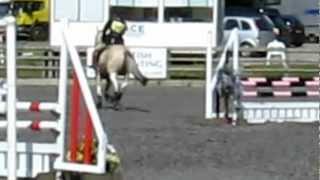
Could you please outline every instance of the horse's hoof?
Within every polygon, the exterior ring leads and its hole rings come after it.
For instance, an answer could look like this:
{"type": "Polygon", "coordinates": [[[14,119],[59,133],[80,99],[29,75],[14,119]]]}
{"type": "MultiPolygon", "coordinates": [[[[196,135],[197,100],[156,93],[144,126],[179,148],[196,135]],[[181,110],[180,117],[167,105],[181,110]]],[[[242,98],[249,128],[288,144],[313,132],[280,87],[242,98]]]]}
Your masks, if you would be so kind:
{"type": "Polygon", "coordinates": [[[96,107],[99,109],[103,108],[102,107],[102,102],[100,100],[98,103],[97,101],[96,107]]]}
{"type": "Polygon", "coordinates": [[[146,86],[148,82],[148,79],[143,79],[141,83],[142,83],[143,86],[146,86]]]}
{"type": "Polygon", "coordinates": [[[106,102],[111,101],[112,101],[112,97],[108,94],[104,94],[105,101],[108,101],[106,102]]]}
{"type": "Polygon", "coordinates": [[[118,103],[114,105],[113,104],[113,109],[117,111],[121,111],[120,112],[125,110],[124,106],[118,103]]]}
{"type": "Polygon", "coordinates": [[[232,124],[233,123],[233,119],[228,117],[227,118],[226,116],[225,121],[227,124],[232,124]]]}

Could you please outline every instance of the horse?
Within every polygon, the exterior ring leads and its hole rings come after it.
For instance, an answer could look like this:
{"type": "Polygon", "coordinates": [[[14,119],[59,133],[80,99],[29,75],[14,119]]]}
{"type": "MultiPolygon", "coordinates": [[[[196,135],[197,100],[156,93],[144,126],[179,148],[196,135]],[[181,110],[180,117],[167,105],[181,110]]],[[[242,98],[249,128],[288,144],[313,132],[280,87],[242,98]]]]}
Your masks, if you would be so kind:
{"type": "Polygon", "coordinates": [[[230,63],[230,53],[227,53],[226,57],[226,61],[222,68],[218,70],[218,81],[217,92],[222,99],[223,107],[225,112],[223,117],[227,120],[228,124],[232,122],[232,120],[229,116],[231,109],[235,109],[234,105],[233,103],[237,95],[236,88],[236,78],[233,71],[232,67],[232,63],[230,63]]]}
{"type": "Polygon", "coordinates": [[[97,92],[97,107],[102,109],[103,95],[104,95],[105,100],[110,102],[113,104],[113,108],[117,110],[122,109],[120,102],[125,88],[128,84],[130,76],[128,75],[132,74],[136,80],[137,80],[143,85],[141,86],[146,86],[148,80],[141,72],[137,64],[133,55],[125,45],[110,45],[105,47],[100,48],[100,52],[96,56],[96,63],[95,63],[97,74],[96,78],[97,92]],[[120,75],[124,76],[124,79],[120,85],[118,82],[118,76],[120,75]],[[102,77],[106,82],[103,94],[102,92],[102,77]],[[113,96],[109,93],[111,83],[113,86],[113,96]]]}

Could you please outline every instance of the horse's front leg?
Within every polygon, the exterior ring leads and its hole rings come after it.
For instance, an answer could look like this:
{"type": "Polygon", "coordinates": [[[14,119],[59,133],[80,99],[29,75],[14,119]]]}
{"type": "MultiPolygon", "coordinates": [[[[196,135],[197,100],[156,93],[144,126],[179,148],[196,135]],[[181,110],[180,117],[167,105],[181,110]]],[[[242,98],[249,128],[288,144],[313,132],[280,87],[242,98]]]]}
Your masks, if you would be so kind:
{"type": "Polygon", "coordinates": [[[112,98],[112,101],[115,101],[116,100],[118,95],[120,91],[120,90],[117,78],[117,73],[113,72],[109,74],[110,80],[113,86],[114,90],[114,94],[112,98]]]}
{"type": "Polygon", "coordinates": [[[123,109],[123,105],[120,102],[120,101],[122,97],[126,87],[127,87],[129,79],[129,74],[127,74],[127,76],[126,74],[122,83],[121,83],[119,91],[115,93],[115,107],[116,105],[119,110],[122,109],[123,109]]]}
{"type": "Polygon", "coordinates": [[[102,93],[101,80],[101,76],[99,72],[99,69],[97,69],[96,81],[96,85],[97,99],[97,108],[102,108],[102,93]]]}
{"type": "Polygon", "coordinates": [[[113,105],[115,109],[119,110],[121,107],[120,103],[119,103],[122,96],[122,93],[120,88],[123,86],[119,87],[119,86],[117,78],[117,73],[113,72],[114,73],[110,73],[110,79],[113,85],[114,89],[114,94],[112,100],[113,105]]]}

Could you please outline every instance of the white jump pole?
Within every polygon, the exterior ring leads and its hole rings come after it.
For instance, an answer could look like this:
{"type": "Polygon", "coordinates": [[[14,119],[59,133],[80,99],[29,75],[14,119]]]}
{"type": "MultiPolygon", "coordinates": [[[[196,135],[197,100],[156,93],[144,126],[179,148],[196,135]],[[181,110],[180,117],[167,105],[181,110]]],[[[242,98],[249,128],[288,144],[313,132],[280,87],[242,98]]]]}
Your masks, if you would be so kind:
{"type": "Polygon", "coordinates": [[[208,33],[208,42],[206,50],[206,86],[205,109],[205,115],[207,119],[210,118],[212,118],[212,107],[213,109],[212,102],[213,98],[212,93],[213,93],[211,88],[212,76],[212,38],[212,33],[210,30],[208,33]]]}
{"type": "Polygon", "coordinates": [[[5,19],[7,23],[6,34],[7,39],[6,43],[7,57],[7,85],[8,89],[7,96],[7,105],[8,109],[7,114],[7,119],[8,123],[7,130],[7,138],[8,148],[7,157],[8,175],[7,180],[17,180],[17,151],[16,120],[16,34],[15,19],[10,16],[5,19]]]}
{"type": "Polygon", "coordinates": [[[238,116],[240,105],[240,85],[241,81],[240,79],[239,62],[239,38],[238,29],[235,29],[234,31],[233,48],[233,69],[236,80],[235,79],[236,86],[236,90],[235,88],[236,95],[233,103],[235,112],[234,112],[233,116],[233,120],[232,125],[235,126],[237,121],[239,117],[238,116]]]}
{"type": "MultiPolygon", "coordinates": [[[[38,107],[40,111],[54,111],[58,112],[59,111],[59,107],[57,103],[47,102],[41,102],[40,104],[39,102],[39,107],[38,107]]],[[[26,102],[20,101],[22,102],[17,101],[19,102],[16,102],[16,109],[27,112],[30,112],[30,109],[32,105],[32,102],[26,102]]],[[[0,102],[0,114],[5,114],[8,108],[5,102],[0,102]]]]}
{"type": "MultiPolygon", "coordinates": [[[[39,128],[42,129],[48,129],[59,130],[57,126],[57,122],[48,120],[41,120],[41,122],[39,122],[39,128]]],[[[33,121],[29,120],[18,120],[20,121],[16,122],[16,127],[17,129],[30,128],[32,125],[33,121]]],[[[8,124],[7,122],[0,122],[0,128],[7,128],[8,124]]]]}
{"type": "Polygon", "coordinates": [[[82,66],[79,55],[77,53],[75,46],[72,42],[68,37],[70,37],[70,33],[65,26],[63,37],[70,56],[71,62],[78,77],[81,90],[83,94],[84,100],[93,121],[93,126],[96,131],[97,138],[99,142],[97,153],[97,165],[95,166],[81,164],[81,165],[73,163],[74,164],[68,163],[63,163],[57,164],[63,169],[72,171],[76,170],[80,172],[84,172],[103,173],[105,172],[105,152],[108,143],[108,139],[105,133],[103,128],[100,123],[100,118],[97,110],[96,110],[92,95],[87,81],[85,81],[86,77],[84,72],[82,70],[82,66]]]}
{"type": "Polygon", "coordinates": [[[164,23],[164,13],[165,9],[164,11],[165,7],[164,3],[165,5],[164,1],[166,0],[159,0],[158,3],[159,3],[158,10],[158,23],[164,23]]]}
{"type": "MultiPolygon", "coordinates": [[[[84,172],[102,174],[100,173],[105,173],[105,166],[106,152],[108,141],[107,137],[102,126],[98,112],[95,106],[88,82],[86,81],[86,77],[82,67],[81,61],[74,44],[69,38],[70,37],[70,33],[67,28],[67,20],[63,20],[63,27],[62,33],[63,36],[61,50],[61,63],[67,63],[68,57],[69,57],[79,80],[80,87],[83,94],[84,99],[90,115],[92,119],[93,126],[95,130],[98,141],[99,142],[97,152],[97,161],[95,165],[87,164],[82,164],[71,162],[65,162],[64,155],[65,147],[62,134],[67,133],[62,129],[66,129],[63,126],[64,123],[59,124],[59,129],[61,129],[58,144],[59,152],[59,156],[56,160],[53,167],[57,170],[84,172]]],[[[59,94],[59,101],[61,105],[61,107],[65,106],[66,98],[62,98],[65,97],[60,95],[65,93],[64,87],[59,94]]],[[[61,74],[61,84],[64,80],[66,69],[61,71],[64,75],[61,74]]],[[[59,180],[59,172],[55,178],[59,180]]],[[[62,110],[60,114],[64,114],[62,110]]]]}
{"type": "MultiPolygon", "coordinates": [[[[60,156],[57,161],[58,162],[62,162],[65,155],[64,148],[66,144],[65,143],[65,139],[66,130],[65,132],[67,113],[67,92],[68,70],[68,54],[66,45],[64,42],[63,38],[62,39],[62,41],[60,49],[60,60],[59,85],[59,89],[58,100],[60,117],[58,123],[59,135],[57,138],[57,144],[59,149],[58,149],[60,156]]],[[[68,26],[68,20],[63,18],[62,23],[61,32],[61,36],[62,38],[63,36],[63,32],[64,28],[68,26]]],[[[56,173],[56,175],[55,179],[58,180],[62,179],[62,172],[58,170],[56,173]]]]}

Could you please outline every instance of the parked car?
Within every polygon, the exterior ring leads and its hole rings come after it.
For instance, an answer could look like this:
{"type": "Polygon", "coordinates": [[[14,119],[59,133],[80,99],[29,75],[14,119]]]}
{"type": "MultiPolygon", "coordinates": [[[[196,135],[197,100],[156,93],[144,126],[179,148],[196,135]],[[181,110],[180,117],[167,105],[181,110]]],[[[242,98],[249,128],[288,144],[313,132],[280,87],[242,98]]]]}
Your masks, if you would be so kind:
{"type": "Polygon", "coordinates": [[[305,29],[304,25],[301,22],[301,21],[294,16],[292,15],[282,15],[281,17],[284,21],[286,26],[288,27],[290,34],[291,38],[290,39],[290,44],[291,44],[298,47],[303,45],[304,44],[306,40],[305,29]]]}
{"type": "MultiPolygon", "coordinates": [[[[240,16],[225,16],[223,23],[224,23],[224,43],[228,38],[232,29],[237,28],[239,29],[239,33],[240,47],[243,48],[262,47],[266,47],[267,44],[275,39],[274,26],[267,17],[263,16],[259,15],[261,16],[244,17],[240,16]]],[[[240,56],[249,56],[253,55],[252,53],[248,52],[241,52],[240,56]]]]}
{"type": "Polygon", "coordinates": [[[228,16],[242,16],[246,17],[257,16],[263,15],[268,16],[267,20],[274,24],[277,39],[283,42],[288,46],[290,45],[290,38],[291,40],[289,29],[286,25],[284,21],[281,17],[281,16],[280,12],[276,9],[272,8],[261,8],[241,7],[236,6],[234,7],[230,7],[226,8],[225,15],[228,16]]]}
{"type": "Polygon", "coordinates": [[[277,34],[277,39],[283,42],[286,46],[290,46],[291,44],[292,39],[290,31],[290,28],[287,26],[280,13],[277,9],[271,8],[267,8],[263,9],[259,9],[259,12],[264,14],[268,16],[271,19],[275,26],[279,31],[278,36],[277,34]]]}

